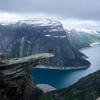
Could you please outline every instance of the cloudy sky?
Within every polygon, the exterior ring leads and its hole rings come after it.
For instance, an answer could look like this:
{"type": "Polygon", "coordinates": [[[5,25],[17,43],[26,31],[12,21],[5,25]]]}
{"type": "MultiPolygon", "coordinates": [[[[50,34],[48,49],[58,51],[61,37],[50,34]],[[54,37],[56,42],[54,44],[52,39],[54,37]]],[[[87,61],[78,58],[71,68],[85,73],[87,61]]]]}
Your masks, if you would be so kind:
{"type": "Polygon", "coordinates": [[[74,24],[76,25],[77,23],[79,27],[80,24],[98,25],[100,21],[100,0],[0,0],[0,17],[1,19],[7,17],[11,16],[12,14],[12,19],[19,16],[21,18],[25,17],[29,18],[28,17],[32,18],[33,17],[48,18],[52,18],[60,20],[62,20],[62,22],[68,22],[66,23],[71,25],[74,24]]]}

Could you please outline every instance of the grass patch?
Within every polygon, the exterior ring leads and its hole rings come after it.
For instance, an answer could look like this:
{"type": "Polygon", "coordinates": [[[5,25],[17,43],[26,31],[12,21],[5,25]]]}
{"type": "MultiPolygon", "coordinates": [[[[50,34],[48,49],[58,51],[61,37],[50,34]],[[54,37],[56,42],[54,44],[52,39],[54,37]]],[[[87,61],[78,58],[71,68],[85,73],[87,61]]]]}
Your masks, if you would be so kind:
{"type": "Polygon", "coordinates": [[[42,94],[39,100],[51,100],[50,96],[46,93],[42,94]]]}

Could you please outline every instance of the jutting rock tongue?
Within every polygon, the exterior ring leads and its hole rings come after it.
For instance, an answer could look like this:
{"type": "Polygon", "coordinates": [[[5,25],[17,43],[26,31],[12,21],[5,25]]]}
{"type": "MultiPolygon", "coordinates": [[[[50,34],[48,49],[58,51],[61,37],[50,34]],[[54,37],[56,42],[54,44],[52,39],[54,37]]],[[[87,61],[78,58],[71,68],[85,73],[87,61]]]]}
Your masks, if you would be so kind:
{"type": "Polygon", "coordinates": [[[0,100],[38,100],[43,91],[34,85],[33,79],[30,75],[30,69],[31,69],[47,60],[48,59],[54,57],[54,55],[50,53],[44,53],[40,54],[37,54],[22,58],[16,58],[8,60],[1,60],[0,65],[0,100]]]}

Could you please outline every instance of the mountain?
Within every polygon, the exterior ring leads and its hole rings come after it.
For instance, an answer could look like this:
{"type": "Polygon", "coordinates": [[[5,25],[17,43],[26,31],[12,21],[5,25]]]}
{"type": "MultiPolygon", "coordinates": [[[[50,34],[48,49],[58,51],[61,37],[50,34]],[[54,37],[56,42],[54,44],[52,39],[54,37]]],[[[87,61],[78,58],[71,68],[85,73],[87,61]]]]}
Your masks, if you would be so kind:
{"type": "Polygon", "coordinates": [[[98,28],[97,27],[96,32],[100,34],[100,28],[98,28]]]}
{"type": "Polygon", "coordinates": [[[76,68],[80,66],[82,66],[82,68],[87,67],[89,67],[90,63],[80,57],[84,55],[78,51],[79,50],[74,49],[72,45],[70,43],[68,39],[65,31],[63,28],[62,24],[58,21],[53,20],[49,19],[34,19],[32,20],[23,20],[13,23],[1,23],[0,26],[0,52],[8,57],[8,58],[21,57],[27,56],[33,54],[40,53],[44,53],[49,52],[49,49],[51,49],[53,54],[56,56],[52,59],[43,64],[43,65],[47,66],[51,66],[51,68],[57,68],[59,67],[64,69],[68,67],[76,68]]]}
{"type": "Polygon", "coordinates": [[[83,78],[82,78],[76,83],[70,86],[69,87],[54,91],[46,93],[41,96],[40,100],[95,100],[100,97],[100,70],[98,71],[83,78]]]}
{"type": "Polygon", "coordinates": [[[89,47],[91,43],[98,42],[100,42],[100,33],[99,35],[96,31],[84,29],[66,29],[65,28],[68,39],[73,46],[74,48],[79,49],[86,47],[89,47]]]}

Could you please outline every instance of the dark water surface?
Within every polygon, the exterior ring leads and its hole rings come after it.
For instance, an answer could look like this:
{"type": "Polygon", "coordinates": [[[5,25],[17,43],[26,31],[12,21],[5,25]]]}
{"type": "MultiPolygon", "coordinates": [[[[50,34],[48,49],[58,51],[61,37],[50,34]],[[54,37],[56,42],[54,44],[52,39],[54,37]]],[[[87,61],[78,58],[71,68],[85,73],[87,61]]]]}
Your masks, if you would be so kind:
{"type": "Polygon", "coordinates": [[[94,45],[93,48],[88,48],[81,51],[83,53],[89,57],[87,60],[91,63],[91,66],[90,67],[86,69],[76,70],[56,70],[52,69],[54,70],[48,69],[32,69],[30,73],[31,73],[31,74],[34,78],[35,84],[48,84],[54,86],[54,87],[60,89],[58,88],[63,88],[68,86],[76,82],[82,77],[83,77],[100,69],[100,44],[96,44],[98,45],[94,45]]]}

